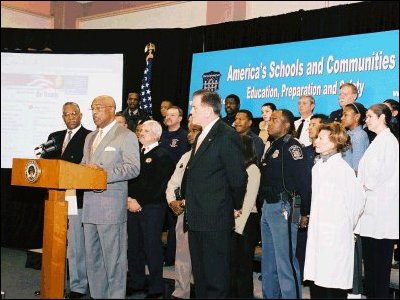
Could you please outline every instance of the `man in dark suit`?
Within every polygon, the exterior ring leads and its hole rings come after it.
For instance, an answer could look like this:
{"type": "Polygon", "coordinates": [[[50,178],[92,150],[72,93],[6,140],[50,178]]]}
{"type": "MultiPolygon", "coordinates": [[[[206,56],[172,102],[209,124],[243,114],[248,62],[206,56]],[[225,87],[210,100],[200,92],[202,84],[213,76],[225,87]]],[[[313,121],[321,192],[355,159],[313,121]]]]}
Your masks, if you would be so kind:
{"type": "Polygon", "coordinates": [[[246,189],[247,179],[242,144],[240,137],[233,129],[219,118],[221,107],[221,99],[217,93],[204,90],[200,90],[193,93],[192,115],[194,124],[200,125],[203,129],[194,146],[193,154],[187,165],[182,185],[186,201],[186,226],[189,230],[189,245],[191,257],[195,258],[192,263],[196,297],[201,298],[225,298],[229,296],[230,273],[230,245],[232,229],[234,225],[234,214],[235,210],[239,211],[242,205],[246,189]]]}
{"type": "MultiPolygon", "coordinates": [[[[69,272],[70,293],[67,296],[67,298],[82,298],[88,291],[88,281],[86,273],[85,257],[84,236],[82,222],[83,190],[76,191],[77,210],[77,214],[68,214],[68,243],[67,252],[69,272]]],[[[42,155],[43,158],[52,158],[65,160],[77,164],[81,162],[83,155],[83,151],[86,135],[92,131],[85,128],[81,125],[82,114],[78,105],[73,102],[66,102],[63,106],[63,112],[62,117],[68,129],[49,134],[48,140],[54,139],[56,143],[54,151],[42,155]]],[[[65,195],[74,195],[75,191],[68,190],[65,195]]],[[[69,205],[75,205],[69,202],[69,205]]]]}
{"type": "Polygon", "coordinates": [[[124,110],[121,112],[125,117],[128,127],[131,131],[135,132],[136,130],[137,125],[142,123],[147,120],[151,120],[151,115],[150,115],[144,111],[139,108],[139,94],[135,92],[130,92],[128,95],[127,103],[128,107],[124,110]]]}

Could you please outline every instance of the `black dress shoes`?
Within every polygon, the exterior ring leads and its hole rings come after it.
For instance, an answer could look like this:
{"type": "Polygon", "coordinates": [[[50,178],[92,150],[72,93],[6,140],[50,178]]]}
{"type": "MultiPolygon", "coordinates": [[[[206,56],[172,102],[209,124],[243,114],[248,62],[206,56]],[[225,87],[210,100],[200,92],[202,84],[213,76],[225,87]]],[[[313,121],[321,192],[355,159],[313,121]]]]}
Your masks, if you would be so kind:
{"type": "Polygon", "coordinates": [[[36,290],[35,292],[34,290],[34,295],[36,296],[40,296],[41,292],[40,294],[40,290],[36,290]]]}
{"type": "Polygon", "coordinates": [[[65,298],[68,299],[78,299],[83,298],[87,295],[82,293],[71,291],[70,293],[66,294],[65,298]]]}
{"type": "Polygon", "coordinates": [[[152,294],[147,294],[145,297],[145,299],[163,299],[163,293],[156,293],[152,294]]]}
{"type": "Polygon", "coordinates": [[[126,290],[126,296],[132,296],[134,294],[142,293],[146,293],[147,291],[147,289],[145,288],[137,288],[127,287],[126,290]]]}

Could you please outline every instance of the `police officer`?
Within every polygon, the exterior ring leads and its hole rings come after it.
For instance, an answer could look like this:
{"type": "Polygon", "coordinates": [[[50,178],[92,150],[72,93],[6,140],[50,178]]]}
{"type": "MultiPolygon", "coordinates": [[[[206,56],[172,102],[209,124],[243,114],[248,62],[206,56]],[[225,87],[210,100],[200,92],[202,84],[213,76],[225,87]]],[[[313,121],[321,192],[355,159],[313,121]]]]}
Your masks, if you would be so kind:
{"type": "Polygon", "coordinates": [[[265,154],[260,166],[261,172],[260,197],[263,201],[261,222],[262,248],[262,289],[264,298],[286,298],[290,299],[301,298],[301,281],[298,262],[295,256],[296,248],[297,232],[300,220],[304,227],[308,225],[304,221],[309,213],[309,207],[311,196],[311,177],[307,170],[304,156],[299,142],[292,137],[294,130],[294,117],[290,111],[284,109],[274,111],[269,122],[268,132],[273,140],[272,144],[265,154]],[[294,196],[295,192],[301,199],[301,207],[292,211],[292,201],[299,198],[294,196]]]}

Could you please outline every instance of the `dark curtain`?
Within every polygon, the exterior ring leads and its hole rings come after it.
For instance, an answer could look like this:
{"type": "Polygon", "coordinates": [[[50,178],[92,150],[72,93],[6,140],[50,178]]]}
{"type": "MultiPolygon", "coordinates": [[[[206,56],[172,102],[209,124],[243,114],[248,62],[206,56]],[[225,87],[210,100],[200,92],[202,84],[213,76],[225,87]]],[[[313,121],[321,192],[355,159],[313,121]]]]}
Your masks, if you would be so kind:
{"type": "MultiPolygon", "coordinates": [[[[160,119],[159,108],[162,99],[174,100],[186,112],[188,107],[191,65],[193,53],[298,41],[399,29],[399,2],[378,2],[372,1],[308,11],[302,10],[282,15],[228,23],[184,29],[108,30],[50,30],[1,28],[1,51],[28,51],[28,47],[40,51],[45,48],[51,48],[54,53],[121,53],[125,54],[124,69],[123,99],[118,99],[125,109],[127,94],[131,91],[139,91],[145,64],[144,46],[149,42],[156,44],[156,50],[153,66],[152,92],[153,100],[153,111],[155,119],[160,119]]],[[[1,182],[2,186],[2,246],[36,247],[41,239],[33,225],[42,226],[43,209],[31,206],[42,204],[44,196],[39,192],[17,187],[10,187],[9,170],[2,170],[1,182]]]]}

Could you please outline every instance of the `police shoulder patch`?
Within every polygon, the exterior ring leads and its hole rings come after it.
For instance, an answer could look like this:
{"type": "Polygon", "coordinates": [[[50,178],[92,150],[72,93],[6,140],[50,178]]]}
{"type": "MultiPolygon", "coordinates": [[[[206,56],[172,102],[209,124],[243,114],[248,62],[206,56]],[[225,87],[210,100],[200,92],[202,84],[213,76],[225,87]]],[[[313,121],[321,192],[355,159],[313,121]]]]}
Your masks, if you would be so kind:
{"type": "Polygon", "coordinates": [[[297,145],[291,145],[293,146],[289,147],[289,151],[293,159],[296,160],[303,159],[303,154],[301,148],[297,145]]]}

